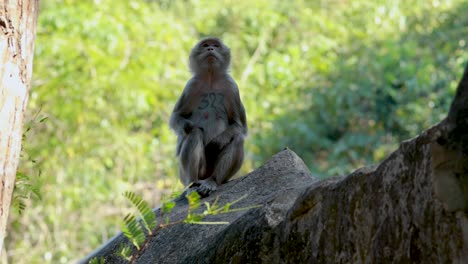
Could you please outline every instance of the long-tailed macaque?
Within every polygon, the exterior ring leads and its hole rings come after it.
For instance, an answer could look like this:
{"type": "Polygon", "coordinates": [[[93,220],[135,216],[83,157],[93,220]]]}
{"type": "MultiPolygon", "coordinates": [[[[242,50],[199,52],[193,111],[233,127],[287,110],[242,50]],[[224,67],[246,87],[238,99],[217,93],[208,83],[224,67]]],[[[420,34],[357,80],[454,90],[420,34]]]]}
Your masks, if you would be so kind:
{"type": "Polygon", "coordinates": [[[219,185],[231,178],[241,167],[244,156],[244,138],[247,134],[247,127],[245,110],[240,98],[238,86],[228,72],[230,61],[230,50],[219,38],[205,38],[195,45],[191,52],[189,59],[189,66],[193,75],[186,85],[182,94],[176,104],[170,119],[170,127],[174,130],[178,137],[176,152],[179,160],[179,176],[184,186],[192,185],[201,196],[205,197],[219,185]]]}

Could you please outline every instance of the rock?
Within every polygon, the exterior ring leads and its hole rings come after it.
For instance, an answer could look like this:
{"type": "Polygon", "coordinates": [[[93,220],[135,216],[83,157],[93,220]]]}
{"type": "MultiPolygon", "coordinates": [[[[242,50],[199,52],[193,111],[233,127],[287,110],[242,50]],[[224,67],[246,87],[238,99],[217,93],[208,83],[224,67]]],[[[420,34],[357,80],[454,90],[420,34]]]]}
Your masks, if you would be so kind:
{"type": "MultiPolygon", "coordinates": [[[[219,204],[233,201],[248,193],[248,197],[237,203],[237,207],[262,206],[244,211],[209,217],[204,221],[229,221],[230,225],[200,225],[178,224],[162,229],[150,242],[149,246],[136,263],[468,263],[468,70],[467,66],[447,118],[415,138],[402,142],[398,149],[377,166],[360,169],[345,177],[328,179],[320,181],[311,176],[301,159],[288,149],[282,151],[257,170],[244,177],[227,183],[203,201],[212,202],[219,196],[219,204]]],[[[126,241],[121,234],[83,260],[84,264],[91,256],[105,256],[107,263],[126,263],[113,255],[120,243],[126,241]]],[[[187,208],[187,204],[179,201],[170,216],[172,221],[184,219],[187,208]]]]}
{"type": "MultiPolygon", "coordinates": [[[[151,241],[149,245],[137,263],[212,263],[211,259],[217,256],[217,246],[227,240],[233,232],[241,232],[253,237],[257,234],[244,228],[243,221],[248,219],[253,222],[253,227],[269,230],[283,221],[288,211],[298,196],[305,188],[318,180],[310,175],[308,168],[298,156],[289,149],[285,149],[273,157],[257,170],[241,178],[233,180],[223,185],[208,197],[201,201],[211,203],[218,199],[217,204],[222,205],[236,200],[247,194],[247,197],[236,204],[231,208],[240,208],[258,205],[262,207],[253,209],[220,215],[207,217],[203,221],[228,221],[230,225],[204,225],[178,224],[161,230],[151,241]]],[[[106,263],[128,263],[121,258],[114,255],[118,250],[120,244],[129,242],[122,234],[118,235],[80,262],[85,264],[92,258],[98,256],[105,256],[106,263]]],[[[185,200],[179,200],[170,214],[170,221],[174,222],[186,218],[188,206],[185,200]]],[[[160,215],[160,209],[155,210],[156,215],[160,215]]]]}

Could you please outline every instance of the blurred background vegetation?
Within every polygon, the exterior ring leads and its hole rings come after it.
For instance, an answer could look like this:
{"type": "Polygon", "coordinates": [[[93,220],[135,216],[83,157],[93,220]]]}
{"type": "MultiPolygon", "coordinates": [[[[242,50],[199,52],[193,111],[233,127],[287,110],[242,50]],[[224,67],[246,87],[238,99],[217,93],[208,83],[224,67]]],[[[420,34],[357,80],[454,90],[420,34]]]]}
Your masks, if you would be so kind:
{"type": "Polygon", "coordinates": [[[42,0],[38,24],[33,79],[28,112],[28,120],[49,118],[43,122],[33,122],[25,140],[20,173],[34,176],[34,184],[41,187],[42,200],[30,199],[23,215],[13,211],[2,263],[71,263],[84,256],[117,233],[128,205],[121,194],[128,190],[136,192],[156,207],[161,197],[183,187],[178,181],[175,154],[175,137],[168,127],[168,119],[176,100],[190,76],[187,64],[191,47],[204,35],[219,36],[230,46],[233,56],[231,73],[239,85],[249,124],[249,136],[246,142],[246,158],[241,174],[248,173],[286,146],[301,156],[314,174],[321,177],[346,174],[362,166],[377,163],[397,147],[400,141],[414,136],[445,117],[464,66],[468,60],[468,2],[461,0],[327,0],[257,0],[180,1],[162,0],[42,0]]]}

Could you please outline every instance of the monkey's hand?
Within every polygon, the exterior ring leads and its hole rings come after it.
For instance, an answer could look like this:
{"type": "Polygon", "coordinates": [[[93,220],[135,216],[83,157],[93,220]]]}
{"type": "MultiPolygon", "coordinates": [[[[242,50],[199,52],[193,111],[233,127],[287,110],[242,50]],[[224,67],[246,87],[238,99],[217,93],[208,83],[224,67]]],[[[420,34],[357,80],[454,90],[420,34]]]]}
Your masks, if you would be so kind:
{"type": "Polygon", "coordinates": [[[183,130],[186,135],[189,134],[193,130],[194,126],[193,122],[189,120],[186,120],[183,125],[183,130]]]}
{"type": "Polygon", "coordinates": [[[203,128],[195,125],[194,124],[192,121],[188,120],[187,119],[185,123],[184,121],[183,127],[183,131],[185,135],[186,135],[190,134],[193,130],[195,128],[200,129],[203,133],[204,129],[203,128]]]}
{"type": "Polygon", "coordinates": [[[208,197],[210,193],[216,190],[217,188],[217,183],[211,178],[208,179],[199,181],[192,183],[192,184],[189,191],[191,191],[192,190],[197,192],[201,197],[202,198],[208,197]]]}
{"type": "Polygon", "coordinates": [[[222,149],[232,142],[233,138],[233,136],[227,131],[225,131],[211,140],[206,146],[207,149],[214,150],[220,150],[222,149]]]}

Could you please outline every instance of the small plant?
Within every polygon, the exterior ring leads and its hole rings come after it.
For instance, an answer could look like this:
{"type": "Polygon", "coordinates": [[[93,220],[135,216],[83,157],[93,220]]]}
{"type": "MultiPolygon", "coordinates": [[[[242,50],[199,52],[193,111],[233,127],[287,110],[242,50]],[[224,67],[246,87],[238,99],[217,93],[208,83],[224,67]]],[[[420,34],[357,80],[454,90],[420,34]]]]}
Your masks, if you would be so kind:
{"type": "MultiPolygon", "coordinates": [[[[17,209],[19,214],[23,214],[22,213],[26,207],[25,201],[33,196],[39,200],[43,199],[40,193],[40,188],[38,184],[33,182],[32,178],[30,175],[20,168],[19,168],[16,175],[12,202],[12,206],[17,209]]],[[[39,117],[41,110],[40,108],[37,113],[33,116],[31,120],[26,123],[24,131],[22,135],[22,139],[23,143],[20,155],[20,163],[24,163],[30,165],[33,169],[33,171],[37,171],[37,177],[40,177],[42,172],[38,165],[36,160],[32,157],[25,151],[24,144],[31,129],[37,125],[46,121],[48,117],[39,117]]]]}
{"type": "MultiPolygon", "coordinates": [[[[202,213],[195,213],[194,211],[201,206],[199,193],[193,192],[189,192],[186,196],[189,202],[189,206],[186,218],[180,221],[170,222],[167,216],[164,217],[164,221],[157,221],[154,213],[145,201],[139,196],[132,192],[127,191],[123,194],[132,204],[136,208],[141,219],[137,220],[136,216],[130,213],[125,216],[122,230],[124,234],[131,242],[136,247],[133,251],[129,246],[121,245],[117,254],[131,263],[135,263],[149,244],[150,239],[161,229],[173,225],[182,223],[193,224],[206,224],[217,225],[230,223],[224,221],[210,222],[202,221],[206,216],[241,211],[259,207],[259,205],[242,208],[231,209],[231,206],[237,203],[248,196],[245,195],[234,201],[226,204],[222,206],[218,205],[218,196],[212,204],[205,202],[204,204],[206,208],[202,213]]],[[[161,209],[162,215],[169,213],[173,209],[175,205],[174,201],[163,202],[161,209]]]]}
{"type": "Polygon", "coordinates": [[[199,199],[200,196],[195,192],[191,192],[188,197],[189,203],[189,208],[187,218],[182,222],[192,224],[229,224],[229,222],[208,222],[200,221],[205,217],[211,215],[215,215],[240,211],[246,210],[259,207],[258,205],[254,206],[247,207],[241,208],[231,209],[231,206],[239,202],[248,196],[247,194],[234,201],[230,203],[226,203],[225,205],[221,206],[217,204],[219,196],[215,200],[211,205],[207,202],[204,203],[206,208],[204,212],[200,214],[193,213],[193,210],[197,209],[201,205],[199,199]]]}
{"type": "Polygon", "coordinates": [[[88,264],[105,264],[105,262],[104,257],[96,257],[92,259],[91,259],[88,264]]]}
{"type": "MultiPolygon", "coordinates": [[[[35,197],[40,200],[42,199],[39,188],[37,185],[30,183],[32,182],[29,176],[21,172],[17,172],[15,182],[15,186],[12,203],[13,207],[17,209],[19,214],[23,214],[22,213],[26,207],[26,200],[31,198],[31,196],[35,197]]],[[[38,171],[38,178],[42,172],[38,171]]]]}

